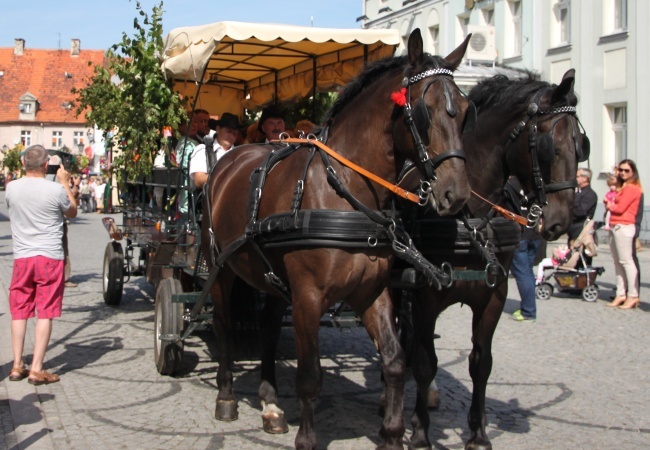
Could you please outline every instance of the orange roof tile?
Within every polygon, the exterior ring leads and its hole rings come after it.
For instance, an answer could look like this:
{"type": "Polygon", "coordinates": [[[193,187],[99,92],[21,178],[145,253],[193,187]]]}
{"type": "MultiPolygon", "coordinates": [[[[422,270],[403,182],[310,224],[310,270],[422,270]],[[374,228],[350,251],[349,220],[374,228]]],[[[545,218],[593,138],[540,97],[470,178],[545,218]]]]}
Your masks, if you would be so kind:
{"type": "Polygon", "coordinates": [[[14,55],[14,48],[0,48],[0,106],[0,123],[13,122],[20,122],[18,105],[20,97],[28,92],[38,99],[38,108],[35,120],[28,122],[84,124],[85,120],[83,116],[75,117],[74,109],[66,109],[60,105],[65,102],[72,102],[75,97],[70,91],[73,87],[80,88],[84,87],[93,75],[95,65],[106,64],[103,50],[80,50],[79,56],[72,56],[70,50],[25,49],[23,55],[14,55]],[[72,77],[66,77],[67,72],[72,77]]]}

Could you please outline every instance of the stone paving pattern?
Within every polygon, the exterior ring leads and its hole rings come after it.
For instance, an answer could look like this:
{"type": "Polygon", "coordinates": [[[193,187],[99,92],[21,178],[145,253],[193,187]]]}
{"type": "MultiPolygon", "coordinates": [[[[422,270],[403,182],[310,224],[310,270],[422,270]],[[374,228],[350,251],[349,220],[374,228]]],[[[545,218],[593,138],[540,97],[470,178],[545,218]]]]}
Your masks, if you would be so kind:
{"type": "MultiPolygon", "coordinates": [[[[61,383],[39,387],[7,380],[12,363],[7,293],[12,269],[11,233],[3,193],[0,199],[0,431],[0,450],[17,449],[239,449],[292,448],[299,421],[299,405],[294,393],[295,355],[290,329],[283,329],[278,367],[281,401],[291,429],[285,435],[269,435],[262,432],[257,395],[259,362],[242,360],[235,363],[236,391],[240,400],[238,421],[227,423],[214,420],[216,362],[212,356],[216,344],[211,332],[197,332],[186,341],[183,371],[176,377],[160,376],[153,362],[153,321],[155,292],[140,276],[127,283],[121,306],[108,308],[102,300],[101,285],[103,253],[108,240],[98,214],[82,214],[71,222],[70,233],[73,280],[80,285],[65,292],[63,317],[56,320],[44,367],[61,375],[61,383]]],[[[608,247],[601,244],[593,265],[605,265],[606,271],[598,280],[601,290],[599,301],[590,304],[569,293],[556,293],[550,300],[538,302],[538,322],[518,323],[508,317],[518,306],[518,292],[512,278],[506,308],[494,339],[494,366],[487,391],[488,433],[495,449],[599,448],[606,449],[635,449],[647,446],[650,430],[650,352],[646,343],[650,322],[649,284],[643,281],[642,307],[631,311],[606,308],[615,275],[608,247]]],[[[381,420],[377,414],[380,391],[378,357],[362,327],[346,331],[322,327],[320,334],[325,379],[315,416],[320,449],[375,449],[381,420]]],[[[436,341],[440,367],[437,379],[441,397],[440,409],[431,411],[430,437],[436,449],[462,449],[469,435],[466,418],[471,396],[471,380],[466,368],[470,344],[471,309],[457,305],[442,314],[437,331],[442,337],[436,341]]],[[[415,384],[409,378],[405,400],[408,420],[414,402],[415,384]]],[[[639,254],[644,274],[650,273],[650,249],[639,254]]],[[[27,358],[31,357],[33,323],[28,329],[27,358]]]]}

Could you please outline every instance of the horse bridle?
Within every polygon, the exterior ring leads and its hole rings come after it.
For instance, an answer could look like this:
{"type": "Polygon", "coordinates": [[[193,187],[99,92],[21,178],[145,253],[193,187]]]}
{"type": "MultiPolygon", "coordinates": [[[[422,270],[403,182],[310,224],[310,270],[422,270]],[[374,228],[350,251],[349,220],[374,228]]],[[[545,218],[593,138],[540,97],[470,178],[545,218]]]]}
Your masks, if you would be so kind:
{"type": "MultiPolygon", "coordinates": [[[[533,192],[524,195],[521,200],[522,206],[528,207],[528,217],[529,227],[536,226],[542,214],[542,206],[549,204],[545,195],[567,189],[574,189],[578,186],[575,178],[566,181],[554,183],[545,183],[541,170],[539,147],[548,147],[541,149],[547,153],[553,152],[553,131],[556,124],[561,118],[556,120],[551,127],[550,131],[539,136],[537,124],[538,116],[549,116],[561,114],[571,115],[577,120],[575,116],[577,109],[573,106],[561,106],[545,110],[539,109],[539,101],[544,92],[540,92],[529,105],[526,113],[527,117],[517,124],[510,134],[504,147],[505,151],[509,145],[517,139],[528,124],[528,144],[531,155],[533,181],[533,192]]],[[[573,121],[571,121],[576,152],[580,163],[588,157],[588,149],[583,151],[582,146],[578,144],[578,138],[573,121]]],[[[583,140],[589,141],[583,132],[583,140]]]]}
{"type": "Polygon", "coordinates": [[[441,153],[433,152],[436,156],[430,159],[426,148],[429,143],[428,135],[426,133],[430,125],[430,121],[424,100],[424,96],[431,85],[440,79],[437,78],[426,84],[422,91],[420,98],[415,105],[415,114],[420,115],[427,114],[428,124],[424,132],[426,136],[427,145],[424,144],[421,134],[422,126],[418,127],[418,122],[422,123],[422,119],[418,120],[414,119],[414,110],[411,106],[410,101],[410,87],[422,80],[434,76],[445,76],[441,79],[445,91],[446,107],[447,112],[451,117],[455,117],[456,111],[451,100],[451,93],[447,83],[446,77],[453,77],[453,72],[445,68],[433,68],[410,77],[404,77],[402,83],[402,87],[407,89],[408,93],[404,107],[404,115],[405,121],[413,137],[419,160],[423,166],[426,179],[421,181],[421,195],[427,196],[431,191],[430,182],[436,181],[436,177],[435,170],[446,160],[452,158],[457,158],[466,159],[465,152],[461,149],[450,149],[441,153]]]}

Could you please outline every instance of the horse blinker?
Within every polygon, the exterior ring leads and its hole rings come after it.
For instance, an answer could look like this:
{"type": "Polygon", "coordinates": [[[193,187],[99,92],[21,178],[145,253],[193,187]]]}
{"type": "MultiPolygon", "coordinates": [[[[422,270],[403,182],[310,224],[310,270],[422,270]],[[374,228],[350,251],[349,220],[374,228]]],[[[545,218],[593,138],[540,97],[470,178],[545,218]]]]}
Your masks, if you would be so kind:
{"type": "Polygon", "coordinates": [[[590,141],[586,133],[580,133],[580,144],[577,148],[578,158],[578,162],[584,162],[588,160],[590,155],[590,141]]]}
{"type": "Polygon", "coordinates": [[[428,131],[431,124],[431,120],[428,109],[427,105],[422,99],[418,99],[413,108],[413,118],[416,128],[422,139],[425,145],[429,145],[429,136],[428,131]]]}
{"type": "Polygon", "coordinates": [[[547,163],[552,161],[554,154],[554,143],[553,136],[549,133],[540,133],[537,139],[537,153],[540,163],[547,163]]]}

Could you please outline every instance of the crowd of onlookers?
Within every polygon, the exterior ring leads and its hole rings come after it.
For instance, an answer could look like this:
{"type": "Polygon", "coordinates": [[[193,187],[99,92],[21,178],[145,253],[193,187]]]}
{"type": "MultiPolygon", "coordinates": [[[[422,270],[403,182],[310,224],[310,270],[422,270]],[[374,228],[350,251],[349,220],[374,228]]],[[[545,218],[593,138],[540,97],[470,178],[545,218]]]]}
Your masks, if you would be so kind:
{"type": "Polygon", "coordinates": [[[78,202],[77,204],[79,209],[84,213],[90,213],[95,212],[100,213],[104,212],[104,196],[106,184],[102,176],[89,176],[84,174],[77,178],[79,183],[77,197],[78,202]]]}

